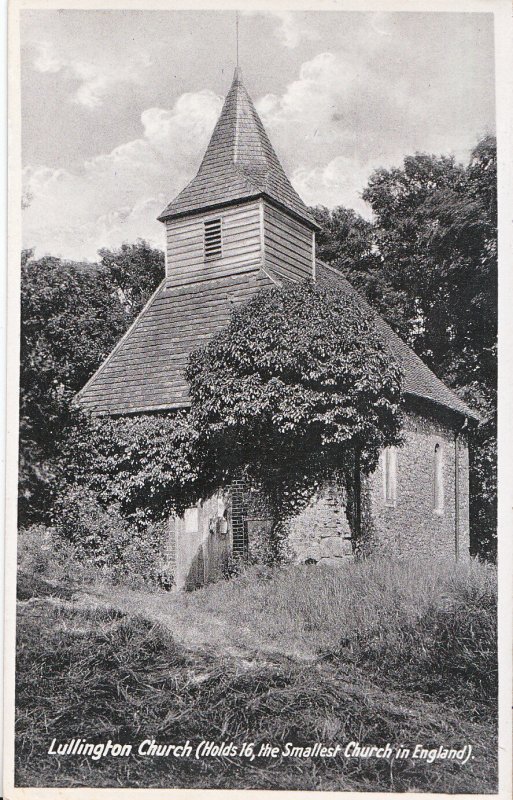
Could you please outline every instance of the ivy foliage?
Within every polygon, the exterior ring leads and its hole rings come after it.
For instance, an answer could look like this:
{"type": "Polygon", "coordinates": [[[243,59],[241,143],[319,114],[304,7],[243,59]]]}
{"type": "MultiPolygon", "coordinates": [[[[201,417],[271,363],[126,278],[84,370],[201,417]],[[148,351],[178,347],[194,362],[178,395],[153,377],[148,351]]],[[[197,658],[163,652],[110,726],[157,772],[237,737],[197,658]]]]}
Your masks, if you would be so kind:
{"type": "Polygon", "coordinates": [[[375,468],[381,447],[399,442],[400,419],[401,375],[399,367],[355,302],[335,289],[318,287],[309,282],[285,288],[274,288],[260,293],[232,313],[230,325],[202,348],[191,355],[186,374],[189,382],[198,447],[205,453],[205,468],[215,479],[229,480],[242,470],[250,484],[262,489],[278,519],[296,512],[311,496],[316,487],[333,478],[342,479],[354,470],[356,456],[364,473],[375,468]]]}
{"type": "Polygon", "coordinates": [[[354,471],[356,458],[363,472],[368,472],[376,466],[380,448],[400,442],[401,370],[353,299],[333,289],[323,289],[307,283],[262,292],[232,312],[230,324],[210,340],[209,344],[191,354],[186,374],[190,384],[191,408],[187,413],[91,420],[70,441],[72,469],[67,477],[74,483],[86,481],[104,504],[116,503],[125,514],[160,520],[173,512],[181,513],[191,504],[243,475],[249,484],[263,492],[277,525],[300,510],[324,482],[336,479],[343,484],[354,471]]]}
{"type": "Polygon", "coordinates": [[[164,520],[174,513],[181,514],[200,497],[201,489],[199,466],[195,444],[197,437],[189,416],[185,413],[118,417],[94,417],[78,408],[75,412],[74,426],[70,428],[63,452],[63,494],[67,494],[70,487],[81,485],[95,493],[99,502],[105,507],[115,506],[130,521],[143,527],[147,522],[164,520]]]}

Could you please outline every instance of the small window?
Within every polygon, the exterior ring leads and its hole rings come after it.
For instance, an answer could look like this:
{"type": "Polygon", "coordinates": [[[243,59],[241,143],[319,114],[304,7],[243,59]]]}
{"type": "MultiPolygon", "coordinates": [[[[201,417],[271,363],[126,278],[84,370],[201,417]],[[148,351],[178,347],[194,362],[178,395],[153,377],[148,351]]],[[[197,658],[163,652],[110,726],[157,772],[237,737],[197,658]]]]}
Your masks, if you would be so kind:
{"type": "Polygon", "coordinates": [[[397,462],[396,447],[386,447],[383,453],[384,491],[384,498],[387,505],[394,505],[396,501],[397,491],[397,462]]]}
{"type": "Polygon", "coordinates": [[[185,533],[193,533],[199,530],[199,510],[197,506],[186,509],[184,516],[185,533]]]}
{"type": "Polygon", "coordinates": [[[433,495],[434,511],[439,514],[443,513],[444,505],[444,474],[443,453],[442,444],[436,443],[434,451],[434,482],[433,495]]]}
{"type": "Polygon", "coordinates": [[[220,218],[211,220],[204,223],[204,240],[205,260],[208,261],[220,258],[222,254],[222,243],[221,220],[220,218]]]}

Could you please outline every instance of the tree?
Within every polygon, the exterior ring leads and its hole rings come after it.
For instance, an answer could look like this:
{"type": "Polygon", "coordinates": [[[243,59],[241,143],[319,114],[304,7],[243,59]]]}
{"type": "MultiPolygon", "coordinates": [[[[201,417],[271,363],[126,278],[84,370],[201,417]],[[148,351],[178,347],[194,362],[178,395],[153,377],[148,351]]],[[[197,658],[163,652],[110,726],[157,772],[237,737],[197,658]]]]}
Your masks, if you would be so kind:
{"type": "Polygon", "coordinates": [[[496,394],[497,372],[497,217],[496,146],[494,137],[486,136],[476,146],[467,165],[458,164],[453,158],[420,153],[406,158],[402,168],[375,170],[363,194],[375,215],[371,224],[342,208],[316,217],[323,227],[320,237],[320,256],[340,268],[376,309],[442,379],[483,415],[485,423],[471,434],[471,525],[473,539],[481,553],[493,552],[496,535],[496,394]]]}
{"type": "Polygon", "coordinates": [[[160,250],[152,248],[145,240],[139,240],[134,244],[123,244],[119,249],[111,250],[103,248],[99,250],[100,264],[106,271],[113,288],[118,291],[123,302],[127,305],[132,319],[136,317],[162,280],[164,276],[164,254],[160,250]]]}
{"type": "Polygon", "coordinates": [[[308,282],[294,287],[264,291],[233,312],[229,326],[214,337],[206,347],[191,354],[187,371],[192,401],[191,413],[197,436],[195,446],[202,454],[202,474],[210,486],[227,484],[242,472],[250,484],[262,491],[271,509],[276,536],[286,520],[308,502],[318,486],[335,480],[346,487],[354,475],[355,463],[364,474],[375,468],[381,447],[399,442],[401,375],[398,365],[356,303],[334,289],[322,289],[308,282]]]}
{"type": "Polygon", "coordinates": [[[409,301],[395,309],[408,322],[411,340],[418,354],[444,376],[454,375],[454,385],[462,385],[468,380],[469,368],[479,370],[479,381],[490,385],[496,382],[496,298],[497,276],[496,251],[496,165],[495,140],[487,136],[475,148],[468,166],[464,167],[450,158],[419,154],[405,159],[403,169],[377,170],[371,177],[362,197],[370,203],[375,216],[375,243],[381,257],[386,281],[395,292],[404,292],[409,301]]]}
{"type": "Polygon", "coordinates": [[[394,328],[407,341],[411,333],[408,314],[396,312],[400,308],[408,307],[411,301],[406,290],[391,285],[387,278],[383,260],[376,244],[376,233],[374,224],[352,210],[340,206],[330,210],[321,206],[310,209],[321,228],[316,237],[316,253],[320,259],[340,270],[355,288],[359,290],[382,316],[386,319],[394,320],[394,328]]]}
{"type": "Polygon", "coordinates": [[[34,260],[31,250],[23,251],[21,273],[20,423],[19,508],[20,524],[47,519],[56,490],[56,479],[66,427],[71,424],[70,407],[72,399],[110,352],[161,278],[163,271],[163,253],[150,249],[143,241],[119,252],[103,251],[104,264],[96,265],[75,263],[49,257],[34,260]],[[130,293],[128,277],[120,284],[123,271],[128,272],[127,251],[137,263],[136,272],[146,263],[150,266],[151,279],[146,280],[144,290],[133,290],[131,304],[126,303],[126,292],[130,293]]]}

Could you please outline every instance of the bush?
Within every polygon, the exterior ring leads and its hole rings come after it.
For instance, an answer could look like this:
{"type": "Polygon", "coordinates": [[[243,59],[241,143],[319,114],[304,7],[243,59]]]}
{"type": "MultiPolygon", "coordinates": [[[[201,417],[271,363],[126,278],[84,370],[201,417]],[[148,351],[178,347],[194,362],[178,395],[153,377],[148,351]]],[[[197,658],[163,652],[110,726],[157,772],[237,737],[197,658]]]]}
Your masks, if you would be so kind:
{"type": "Polygon", "coordinates": [[[75,488],[59,499],[54,528],[36,526],[20,532],[18,564],[20,571],[56,579],[76,580],[80,579],[103,580],[126,584],[134,587],[159,585],[161,575],[165,570],[164,551],[166,532],[165,524],[142,524],[128,523],[120,514],[116,507],[104,508],[98,502],[94,492],[75,488]]]}

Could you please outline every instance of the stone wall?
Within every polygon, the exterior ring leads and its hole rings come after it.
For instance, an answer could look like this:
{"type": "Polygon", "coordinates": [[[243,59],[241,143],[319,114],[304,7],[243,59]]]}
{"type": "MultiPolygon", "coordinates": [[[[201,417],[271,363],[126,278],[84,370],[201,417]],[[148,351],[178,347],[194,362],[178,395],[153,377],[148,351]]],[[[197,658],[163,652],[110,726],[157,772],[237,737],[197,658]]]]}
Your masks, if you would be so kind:
{"type": "Polygon", "coordinates": [[[353,545],[351,531],[345,510],[346,501],[343,489],[334,486],[322,490],[306,509],[291,521],[289,541],[293,559],[300,562],[312,559],[319,563],[332,564],[353,555],[353,545]]]}
{"type": "MultiPolygon", "coordinates": [[[[368,508],[368,517],[365,522],[369,550],[378,552],[449,558],[456,557],[456,490],[455,471],[456,433],[451,419],[444,413],[425,415],[411,412],[406,415],[403,428],[404,444],[396,450],[396,498],[392,501],[385,498],[385,466],[383,453],[377,470],[364,482],[363,490],[368,508]],[[437,445],[442,449],[443,507],[437,510],[434,503],[435,449],[437,445]]],[[[458,440],[459,516],[458,556],[462,558],[469,556],[468,463],[468,448],[465,438],[460,435],[458,440]]]]}
{"type": "Polygon", "coordinates": [[[376,470],[371,476],[362,479],[361,510],[362,539],[358,542],[352,535],[345,509],[346,503],[343,490],[337,486],[326,489],[291,524],[290,542],[294,559],[303,562],[311,558],[317,562],[334,563],[355,553],[379,552],[385,554],[454,558],[458,548],[458,558],[467,558],[469,553],[468,447],[464,434],[458,436],[459,520],[459,535],[456,543],[455,439],[458,428],[453,417],[443,410],[437,411],[423,409],[421,413],[412,411],[405,415],[403,428],[404,444],[395,450],[395,500],[386,500],[384,453],[376,470]],[[436,445],[442,448],[443,480],[443,507],[437,511],[434,507],[434,454],[436,445]]]}
{"type": "MultiPolygon", "coordinates": [[[[453,417],[443,410],[424,409],[405,413],[403,430],[404,442],[396,451],[392,498],[387,496],[385,481],[385,456],[381,455],[378,467],[372,475],[362,479],[360,511],[361,538],[356,539],[346,513],[347,499],[343,488],[333,486],[323,489],[302,513],[290,521],[288,544],[291,560],[298,562],[312,560],[318,563],[336,565],[357,554],[379,553],[397,556],[405,555],[448,559],[469,557],[469,518],[468,447],[464,433],[458,433],[458,493],[456,491],[456,435],[458,428],[453,417]],[[434,481],[435,473],[435,448],[437,444],[442,453],[443,506],[435,509],[434,481]],[[456,498],[458,494],[458,512],[456,516],[456,498]]],[[[230,557],[263,559],[262,548],[269,547],[270,519],[264,502],[260,494],[246,490],[242,481],[234,481],[230,490],[190,509],[185,518],[171,520],[168,557],[178,588],[193,588],[221,576],[230,557]],[[218,519],[224,507],[228,530],[214,530],[213,520],[218,519]]]]}

